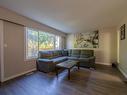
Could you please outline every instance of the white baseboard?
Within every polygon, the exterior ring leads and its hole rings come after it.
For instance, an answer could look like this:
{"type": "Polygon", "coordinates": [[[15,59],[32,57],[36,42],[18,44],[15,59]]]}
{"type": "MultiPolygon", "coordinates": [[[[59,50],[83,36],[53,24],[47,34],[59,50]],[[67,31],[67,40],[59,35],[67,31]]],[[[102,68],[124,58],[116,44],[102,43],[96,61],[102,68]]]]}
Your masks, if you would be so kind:
{"type": "Polygon", "coordinates": [[[111,63],[107,63],[101,62],[96,62],[94,63],[99,64],[111,66],[111,63]]]}
{"type": "Polygon", "coordinates": [[[127,74],[122,70],[120,66],[118,66],[119,71],[123,74],[123,75],[127,80],[127,74]]]}
{"type": "Polygon", "coordinates": [[[15,78],[23,75],[33,71],[36,71],[36,68],[30,70],[17,74],[18,75],[14,75],[3,79],[5,80],[1,81],[4,82],[8,80],[13,79],[15,78]]]}

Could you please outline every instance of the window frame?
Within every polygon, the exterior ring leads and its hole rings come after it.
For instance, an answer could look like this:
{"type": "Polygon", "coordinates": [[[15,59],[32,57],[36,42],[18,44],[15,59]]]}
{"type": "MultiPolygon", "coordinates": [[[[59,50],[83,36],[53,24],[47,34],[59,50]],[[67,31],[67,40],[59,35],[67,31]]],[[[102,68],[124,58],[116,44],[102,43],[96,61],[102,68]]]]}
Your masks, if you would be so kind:
{"type": "MultiPolygon", "coordinates": [[[[28,31],[27,30],[29,29],[37,31],[39,30],[28,27],[25,27],[24,30],[24,39],[25,37],[24,44],[25,42],[24,49],[24,57],[25,61],[34,60],[36,60],[38,57],[39,56],[35,57],[28,57],[27,53],[28,55],[28,31]]],[[[39,52],[39,48],[38,46],[38,50],[39,52]]],[[[38,34],[39,34],[39,33],[38,32],[38,34]]],[[[39,40],[39,39],[38,38],[38,40],[39,40]]]]}
{"type": "MultiPolygon", "coordinates": [[[[25,43],[24,48],[24,57],[25,61],[32,60],[36,60],[37,59],[39,55],[36,57],[28,57],[28,29],[34,30],[38,32],[38,49],[37,47],[38,52],[43,50],[39,50],[39,32],[42,32],[49,33],[47,32],[36,29],[31,28],[29,27],[25,27],[24,30],[24,45],[25,43]]],[[[57,50],[61,49],[60,44],[60,42],[61,36],[50,33],[48,34],[54,35],[54,40],[55,38],[54,43],[54,49],[44,50],[43,51],[57,50]],[[59,46],[57,49],[56,46],[56,37],[59,37],[59,46]]]]}

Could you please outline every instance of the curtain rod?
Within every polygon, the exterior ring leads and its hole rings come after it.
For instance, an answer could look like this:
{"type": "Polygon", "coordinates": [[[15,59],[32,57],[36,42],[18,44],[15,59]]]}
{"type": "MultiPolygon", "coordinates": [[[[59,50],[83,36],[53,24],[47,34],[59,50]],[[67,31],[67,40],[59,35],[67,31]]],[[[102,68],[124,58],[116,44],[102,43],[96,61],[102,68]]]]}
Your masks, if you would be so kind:
{"type": "Polygon", "coordinates": [[[11,23],[22,26],[26,26],[22,24],[21,24],[11,21],[3,19],[0,18],[0,20],[1,20],[11,23]]]}

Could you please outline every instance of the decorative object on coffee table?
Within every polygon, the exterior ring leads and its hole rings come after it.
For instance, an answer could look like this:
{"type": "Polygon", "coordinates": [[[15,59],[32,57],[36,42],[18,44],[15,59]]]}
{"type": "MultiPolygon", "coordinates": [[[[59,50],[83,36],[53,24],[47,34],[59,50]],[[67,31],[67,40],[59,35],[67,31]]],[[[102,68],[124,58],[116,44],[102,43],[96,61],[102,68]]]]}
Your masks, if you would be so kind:
{"type": "Polygon", "coordinates": [[[70,70],[75,66],[79,67],[77,68],[80,69],[79,64],[80,66],[79,61],[72,60],[68,60],[63,62],[62,62],[58,64],[56,64],[56,75],[58,78],[58,68],[61,68],[69,70],[68,71],[68,78],[70,81],[70,70]]]}
{"type": "Polygon", "coordinates": [[[125,31],[126,25],[124,23],[120,28],[120,36],[121,40],[124,40],[125,38],[125,31]]]}

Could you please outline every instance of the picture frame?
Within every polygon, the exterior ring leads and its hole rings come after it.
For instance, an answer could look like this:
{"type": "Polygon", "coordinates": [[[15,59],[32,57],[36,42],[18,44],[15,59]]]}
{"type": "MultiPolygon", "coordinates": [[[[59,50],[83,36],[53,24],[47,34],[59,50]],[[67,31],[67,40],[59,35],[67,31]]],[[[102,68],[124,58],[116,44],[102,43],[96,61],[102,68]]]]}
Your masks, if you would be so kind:
{"type": "Polygon", "coordinates": [[[99,30],[95,30],[95,31],[88,32],[76,33],[74,35],[74,48],[99,48],[99,30]]]}
{"type": "Polygon", "coordinates": [[[124,40],[125,38],[125,31],[126,25],[124,23],[120,28],[120,36],[121,40],[124,40]]]}

